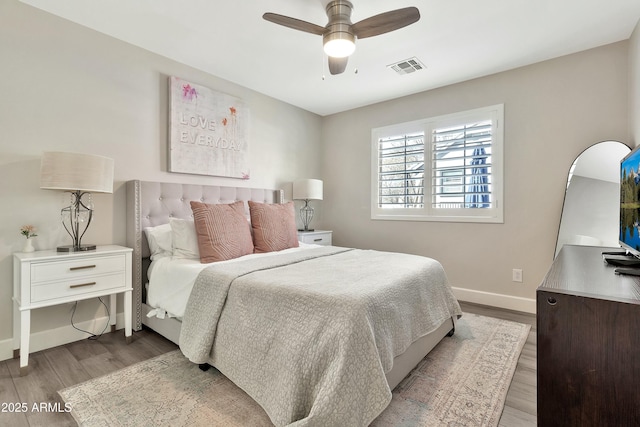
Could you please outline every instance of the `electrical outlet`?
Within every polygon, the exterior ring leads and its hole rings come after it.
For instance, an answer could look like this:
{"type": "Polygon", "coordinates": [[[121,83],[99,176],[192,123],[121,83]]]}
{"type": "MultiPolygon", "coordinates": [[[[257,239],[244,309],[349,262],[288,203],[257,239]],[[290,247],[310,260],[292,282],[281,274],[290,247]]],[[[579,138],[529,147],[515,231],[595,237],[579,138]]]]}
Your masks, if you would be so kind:
{"type": "Polygon", "coordinates": [[[523,282],[523,273],[522,269],[513,269],[512,272],[512,281],[517,282],[523,282]]]}

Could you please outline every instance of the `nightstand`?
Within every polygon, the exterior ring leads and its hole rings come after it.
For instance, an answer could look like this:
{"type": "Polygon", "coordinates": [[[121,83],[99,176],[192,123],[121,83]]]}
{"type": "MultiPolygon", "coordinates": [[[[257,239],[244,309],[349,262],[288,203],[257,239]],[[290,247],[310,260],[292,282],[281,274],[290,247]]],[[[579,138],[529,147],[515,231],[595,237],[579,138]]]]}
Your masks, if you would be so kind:
{"type": "Polygon", "coordinates": [[[111,330],[115,331],[116,315],[116,294],[124,293],[124,319],[127,342],[131,341],[132,327],[132,249],[120,246],[98,246],[96,250],[81,252],[62,253],[51,250],[26,253],[22,252],[14,254],[14,294],[13,339],[14,359],[20,354],[20,376],[27,375],[28,365],[30,330],[30,312],[34,309],[103,296],[110,295],[110,320],[111,330]]]}
{"type": "Polygon", "coordinates": [[[298,240],[304,243],[313,244],[324,245],[328,246],[332,245],[332,231],[320,230],[313,231],[298,231],[298,240]]]}

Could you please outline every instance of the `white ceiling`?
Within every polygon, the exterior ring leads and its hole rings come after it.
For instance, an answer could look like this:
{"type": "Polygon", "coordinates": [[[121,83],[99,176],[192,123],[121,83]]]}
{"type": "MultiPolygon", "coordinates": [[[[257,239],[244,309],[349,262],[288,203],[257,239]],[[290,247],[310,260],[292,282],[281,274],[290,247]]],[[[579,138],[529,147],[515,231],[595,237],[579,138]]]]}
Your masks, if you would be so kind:
{"type": "Polygon", "coordinates": [[[344,74],[330,76],[322,50],[322,38],[273,24],[262,19],[262,13],[271,12],[286,15],[325,26],[327,19],[324,9],[327,0],[113,0],[105,1],[69,0],[20,0],[25,3],[222,78],[321,115],[326,115],[522,66],[629,38],[640,17],[640,0],[393,0],[353,0],[353,22],[387,11],[415,5],[421,12],[421,21],[397,31],[359,41],[344,74]],[[426,70],[400,76],[385,66],[415,56],[427,66],[426,70]]]}

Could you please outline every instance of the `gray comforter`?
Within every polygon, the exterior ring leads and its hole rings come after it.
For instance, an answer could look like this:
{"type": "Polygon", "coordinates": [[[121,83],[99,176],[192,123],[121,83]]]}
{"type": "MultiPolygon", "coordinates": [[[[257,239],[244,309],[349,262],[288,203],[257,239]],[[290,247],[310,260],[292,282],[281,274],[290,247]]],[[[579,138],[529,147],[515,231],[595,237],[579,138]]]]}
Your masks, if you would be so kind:
{"type": "Polygon", "coordinates": [[[442,267],[436,260],[412,255],[332,247],[325,247],[277,256],[212,266],[202,271],[195,283],[183,320],[180,338],[181,351],[194,363],[210,363],[245,391],[263,407],[276,426],[366,426],[390,403],[391,393],[384,374],[392,368],[394,357],[403,352],[412,342],[434,330],[446,319],[461,314],[460,308],[449,287],[442,267]]]}

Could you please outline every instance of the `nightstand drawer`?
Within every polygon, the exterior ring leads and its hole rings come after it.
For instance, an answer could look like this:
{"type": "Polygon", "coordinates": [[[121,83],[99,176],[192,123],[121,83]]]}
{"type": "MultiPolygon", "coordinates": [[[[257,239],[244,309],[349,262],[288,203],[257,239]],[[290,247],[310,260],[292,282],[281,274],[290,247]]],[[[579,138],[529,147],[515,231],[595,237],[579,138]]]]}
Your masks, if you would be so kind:
{"type": "Polygon", "coordinates": [[[309,244],[328,245],[332,245],[332,234],[329,230],[328,232],[302,232],[298,233],[298,237],[301,242],[309,244]]]}
{"type": "Polygon", "coordinates": [[[49,282],[38,285],[31,286],[31,302],[33,303],[63,298],[67,298],[84,294],[113,289],[125,287],[125,271],[120,273],[97,276],[77,277],[72,279],[56,282],[49,282]]]}
{"type": "Polygon", "coordinates": [[[125,255],[114,255],[76,260],[36,263],[31,264],[31,283],[35,284],[43,282],[51,282],[66,279],[71,279],[88,276],[98,275],[120,271],[124,271],[126,266],[125,255]]]}

